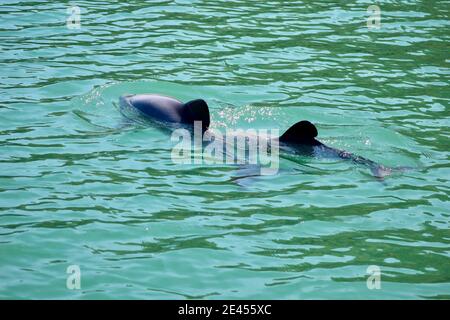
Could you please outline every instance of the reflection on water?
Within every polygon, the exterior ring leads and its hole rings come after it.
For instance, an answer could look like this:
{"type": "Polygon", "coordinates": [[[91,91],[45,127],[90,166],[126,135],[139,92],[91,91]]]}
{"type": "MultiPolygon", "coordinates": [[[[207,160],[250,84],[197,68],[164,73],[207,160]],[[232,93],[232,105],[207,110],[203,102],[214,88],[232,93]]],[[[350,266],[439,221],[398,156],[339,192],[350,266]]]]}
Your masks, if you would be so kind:
{"type": "Polygon", "coordinates": [[[381,4],[381,28],[368,30],[366,22],[369,2],[335,3],[292,1],[257,2],[251,1],[107,1],[76,1],[81,10],[81,29],[66,29],[67,4],[4,0],[0,9],[0,264],[1,298],[448,298],[450,293],[449,255],[448,104],[448,39],[449,16],[446,2],[433,1],[388,2],[381,4]],[[219,165],[176,165],[170,159],[172,144],[167,135],[144,122],[129,122],[117,109],[119,95],[152,92],[174,96],[183,101],[201,97],[209,102],[215,128],[276,128],[282,132],[298,120],[307,119],[316,124],[322,142],[390,166],[410,166],[417,169],[378,182],[367,170],[346,162],[305,157],[282,157],[278,176],[248,178],[244,185],[236,183],[234,167],[219,165]],[[382,290],[369,290],[366,285],[367,266],[378,265],[382,273],[382,290]],[[80,265],[82,290],[66,289],[67,266],[80,265]]]}

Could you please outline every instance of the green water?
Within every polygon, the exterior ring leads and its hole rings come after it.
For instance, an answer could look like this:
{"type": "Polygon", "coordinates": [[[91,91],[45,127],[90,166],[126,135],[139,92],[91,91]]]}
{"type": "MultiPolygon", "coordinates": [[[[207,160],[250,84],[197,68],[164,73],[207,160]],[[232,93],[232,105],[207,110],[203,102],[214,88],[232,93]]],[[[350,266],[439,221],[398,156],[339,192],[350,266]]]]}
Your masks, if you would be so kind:
{"type": "Polygon", "coordinates": [[[449,165],[449,26],[449,1],[386,1],[381,3],[381,28],[369,30],[366,23],[370,1],[327,2],[323,1],[76,1],[81,8],[81,29],[66,28],[68,0],[59,2],[2,0],[0,7],[0,298],[112,299],[117,298],[210,298],[318,299],[450,298],[449,165]],[[379,181],[365,168],[343,161],[316,158],[282,159],[279,175],[253,178],[242,185],[233,180],[235,169],[225,165],[176,165],[170,159],[170,138],[149,125],[127,123],[115,106],[120,94],[156,91],[185,100],[203,97],[210,104],[212,120],[217,128],[279,128],[281,132],[299,120],[308,119],[317,125],[320,139],[330,146],[345,149],[389,166],[409,166],[415,169],[379,181]],[[68,266],[77,264],[81,271],[81,290],[69,290],[66,285],[68,266]],[[366,284],[370,264],[381,269],[381,289],[369,290],[366,284]]]}

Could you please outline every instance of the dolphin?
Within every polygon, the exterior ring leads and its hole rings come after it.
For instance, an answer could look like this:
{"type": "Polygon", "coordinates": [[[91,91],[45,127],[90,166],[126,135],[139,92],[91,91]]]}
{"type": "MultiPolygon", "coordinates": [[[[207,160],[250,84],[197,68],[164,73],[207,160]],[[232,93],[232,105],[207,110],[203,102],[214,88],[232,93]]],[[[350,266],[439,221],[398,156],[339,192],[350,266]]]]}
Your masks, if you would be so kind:
{"type": "Polygon", "coordinates": [[[127,95],[119,98],[119,105],[122,107],[133,107],[138,110],[146,117],[150,119],[173,124],[177,124],[193,125],[195,121],[201,121],[203,132],[207,130],[210,124],[210,115],[207,103],[202,99],[196,99],[184,103],[174,98],[166,96],[154,94],[139,94],[137,95],[127,95]]]}
{"type": "MultiPolygon", "coordinates": [[[[155,94],[140,94],[136,95],[127,95],[119,98],[119,104],[123,107],[132,107],[136,109],[147,118],[154,120],[161,121],[168,124],[183,124],[193,128],[195,122],[201,121],[202,134],[209,133],[208,129],[210,125],[210,115],[207,103],[202,99],[196,99],[184,103],[174,98],[155,94]]],[[[292,154],[310,155],[310,156],[348,160],[356,164],[365,166],[369,168],[375,177],[382,179],[395,171],[401,171],[407,168],[392,168],[386,167],[373,161],[346,151],[333,148],[326,145],[315,138],[318,136],[318,130],[312,123],[306,120],[303,120],[294,124],[280,136],[276,138],[281,150],[287,153],[292,154]]]]}
{"type": "Polygon", "coordinates": [[[317,128],[310,122],[306,120],[303,120],[293,125],[279,137],[280,148],[288,152],[291,152],[310,155],[319,157],[334,158],[348,160],[356,164],[365,166],[369,168],[375,177],[382,179],[395,171],[401,171],[406,168],[390,168],[377,163],[369,159],[356,155],[344,150],[340,150],[326,145],[316,139],[318,132],[317,128]]]}

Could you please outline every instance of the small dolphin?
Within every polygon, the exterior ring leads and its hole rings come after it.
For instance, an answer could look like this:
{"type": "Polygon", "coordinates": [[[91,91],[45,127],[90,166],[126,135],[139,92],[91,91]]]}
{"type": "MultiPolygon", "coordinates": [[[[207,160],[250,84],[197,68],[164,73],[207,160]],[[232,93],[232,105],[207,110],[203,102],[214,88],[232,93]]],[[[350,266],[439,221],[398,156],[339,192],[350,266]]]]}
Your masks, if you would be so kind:
{"type": "MultiPolygon", "coordinates": [[[[207,103],[202,99],[198,99],[183,103],[177,99],[165,96],[153,94],[141,94],[137,95],[129,95],[120,97],[119,101],[121,106],[130,106],[140,111],[145,117],[171,124],[185,124],[192,127],[196,121],[201,121],[202,127],[202,133],[206,132],[210,125],[210,115],[207,103]]],[[[277,139],[281,150],[285,152],[290,153],[330,158],[349,160],[356,164],[363,165],[367,167],[371,170],[375,177],[383,179],[394,171],[401,171],[405,168],[389,168],[370,160],[354,154],[327,146],[315,138],[318,134],[317,128],[309,121],[303,120],[293,125],[277,139]]]]}
{"type": "Polygon", "coordinates": [[[323,157],[332,158],[338,158],[352,161],[353,163],[366,166],[371,170],[374,176],[381,179],[391,174],[395,170],[402,170],[402,168],[389,168],[370,160],[343,150],[337,149],[327,146],[318,140],[316,138],[318,134],[317,128],[310,122],[306,120],[302,120],[292,126],[283,134],[279,138],[280,147],[286,151],[323,157]]]}
{"type": "Polygon", "coordinates": [[[198,99],[183,103],[175,98],[153,94],[140,94],[138,95],[129,95],[120,97],[119,102],[121,107],[131,106],[137,109],[145,116],[151,119],[171,123],[179,123],[189,125],[193,125],[195,121],[201,121],[203,132],[207,130],[210,124],[210,115],[207,103],[202,99],[198,99]]]}

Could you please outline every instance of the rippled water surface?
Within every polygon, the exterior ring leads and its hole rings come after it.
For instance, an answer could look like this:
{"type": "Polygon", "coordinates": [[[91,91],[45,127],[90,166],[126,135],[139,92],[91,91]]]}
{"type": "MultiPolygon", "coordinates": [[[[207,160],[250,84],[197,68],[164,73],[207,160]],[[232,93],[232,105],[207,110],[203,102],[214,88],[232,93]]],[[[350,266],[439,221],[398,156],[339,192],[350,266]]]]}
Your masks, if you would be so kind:
{"type": "Polygon", "coordinates": [[[330,2],[326,1],[75,1],[81,9],[81,29],[66,28],[68,2],[2,0],[0,6],[0,298],[253,298],[289,299],[306,298],[450,298],[449,165],[449,26],[450,1],[382,1],[380,29],[367,29],[369,1],[330,2]],[[389,166],[407,166],[414,169],[377,181],[366,168],[342,161],[313,158],[282,158],[279,175],[248,178],[243,184],[235,182],[235,168],[224,165],[175,165],[169,156],[173,145],[168,136],[151,126],[127,121],[116,107],[120,94],[152,92],[174,96],[184,101],[201,97],[209,102],[213,125],[219,128],[277,128],[282,132],[299,120],[308,119],[317,125],[320,139],[328,145],[350,151],[389,166]],[[66,286],[68,266],[77,264],[81,271],[81,290],[69,290],[66,286]],[[373,264],[381,269],[381,289],[367,289],[367,268],[373,264]]]}

